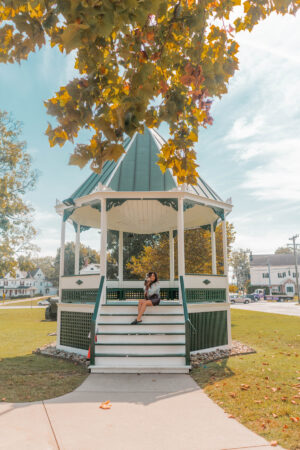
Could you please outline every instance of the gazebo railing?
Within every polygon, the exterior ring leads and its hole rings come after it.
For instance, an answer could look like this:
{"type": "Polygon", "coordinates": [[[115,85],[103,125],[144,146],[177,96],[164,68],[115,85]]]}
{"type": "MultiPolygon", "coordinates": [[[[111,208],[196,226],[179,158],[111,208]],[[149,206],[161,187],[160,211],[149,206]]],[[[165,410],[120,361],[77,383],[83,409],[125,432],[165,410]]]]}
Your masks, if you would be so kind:
{"type": "MultiPolygon", "coordinates": [[[[186,288],[185,291],[187,303],[221,303],[226,302],[226,289],[222,288],[186,288]]],[[[62,289],[62,297],[61,299],[62,303],[89,304],[95,304],[97,297],[98,289],[82,289],[79,288],[75,289],[62,289]]],[[[142,288],[106,288],[106,303],[110,302],[132,300],[137,300],[144,297],[144,292],[142,288]]],[[[162,301],[177,301],[179,298],[178,288],[161,288],[160,292],[162,301]]]]}
{"type": "Polygon", "coordinates": [[[98,316],[101,299],[102,293],[105,277],[102,275],[100,279],[100,283],[99,288],[97,294],[94,311],[92,316],[91,323],[90,340],[91,338],[90,345],[90,364],[94,366],[95,360],[95,338],[96,334],[97,318],[98,316]]]}
{"type": "Polygon", "coordinates": [[[182,299],[182,303],[184,312],[185,324],[185,334],[186,342],[185,346],[186,358],[186,364],[189,365],[190,363],[190,335],[192,331],[197,332],[197,331],[190,321],[188,311],[187,304],[186,291],[184,283],[184,279],[183,276],[180,276],[180,287],[182,299]]]}

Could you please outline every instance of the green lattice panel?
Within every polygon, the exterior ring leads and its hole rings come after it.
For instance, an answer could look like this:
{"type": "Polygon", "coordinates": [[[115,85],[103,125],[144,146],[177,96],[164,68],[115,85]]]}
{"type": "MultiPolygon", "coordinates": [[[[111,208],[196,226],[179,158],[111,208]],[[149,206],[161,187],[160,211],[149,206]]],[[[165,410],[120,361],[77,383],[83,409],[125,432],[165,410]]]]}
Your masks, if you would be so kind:
{"type": "MultiPolygon", "coordinates": [[[[96,289],[62,289],[62,303],[95,303],[98,290],[96,289]]],[[[106,295],[107,301],[133,299],[137,300],[143,298],[144,298],[144,290],[141,288],[107,288],[106,295]]],[[[162,300],[174,300],[178,299],[178,288],[161,288],[160,293],[162,300]]]]}
{"type": "Polygon", "coordinates": [[[62,302],[65,303],[95,303],[98,290],[99,289],[63,289],[62,292],[62,302]]]}
{"type": "Polygon", "coordinates": [[[192,289],[188,288],[187,290],[186,288],[186,295],[187,303],[192,303],[215,302],[226,302],[226,289],[220,289],[212,288],[206,289],[202,288],[192,289]]]}
{"type": "Polygon", "coordinates": [[[187,327],[186,333],[187,347],[187,351],[199,350],[228,344],[227,323],[227,311],[212,311],[210,312],[189,313],[189,318],[196,331],[191,327],[187,327]]]}
{"type": "Polygon", "coordinates": [[[68,311],[61,311],[60,336],[60,345],[62,345],[85,350],[88,350],[90,342],[88,336],[90,331],[92,314],[88,313],[68,311]]]}

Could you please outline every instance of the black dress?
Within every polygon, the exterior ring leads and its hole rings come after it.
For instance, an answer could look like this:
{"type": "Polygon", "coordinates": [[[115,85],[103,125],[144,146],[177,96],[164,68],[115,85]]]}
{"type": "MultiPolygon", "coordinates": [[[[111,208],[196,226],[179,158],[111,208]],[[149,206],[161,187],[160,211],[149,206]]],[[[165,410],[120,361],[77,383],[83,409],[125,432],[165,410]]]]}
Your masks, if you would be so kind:
{"type": "Polygon", "coordinates": [[[160,289],[158,287],[157,292],[156,292],[149,296],[148,293],[148,286],[147,288],[146,286],[144,295],[146,300],[150,300],[151,301],[153,306],[155,306],[159,305],[160,301],[160,297],[159,293],[160,289]]]}

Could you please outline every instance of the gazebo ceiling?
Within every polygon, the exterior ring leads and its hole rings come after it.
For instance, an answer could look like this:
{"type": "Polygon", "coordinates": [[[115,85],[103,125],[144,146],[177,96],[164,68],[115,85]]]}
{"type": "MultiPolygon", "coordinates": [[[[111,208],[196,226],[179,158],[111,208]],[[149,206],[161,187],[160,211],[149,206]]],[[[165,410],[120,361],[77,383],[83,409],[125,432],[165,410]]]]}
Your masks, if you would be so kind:
{"type": "MultiPolygon", "coordinates": [[[[140,234],[149,234],[162,232],[177,228],[177,210],[170,206],[165,205],[156,200],[145,200],[127,200],[119,206],[115,206],[107,211],[107,225],[108,229],[118,230],[140,234]]],[[[184,224],[185,228],[192,228],[210,224],[217,220],[219,216],[209,207],[195,204],[184,211],[184,224]]],[[[101,218],[101,212],[91,206],[83,206],[74,210],[68,218],[81,225],[96,228],[100,228],[101,218]]]]}

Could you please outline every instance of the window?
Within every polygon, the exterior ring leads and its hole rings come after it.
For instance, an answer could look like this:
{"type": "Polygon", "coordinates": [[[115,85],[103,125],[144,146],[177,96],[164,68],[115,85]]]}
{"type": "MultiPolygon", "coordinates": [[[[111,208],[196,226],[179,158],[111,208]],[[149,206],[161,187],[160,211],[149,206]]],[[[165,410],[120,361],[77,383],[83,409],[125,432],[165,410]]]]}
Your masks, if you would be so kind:
{"type": "Polygon", "coordinates": [[[4,281],[4,286],[8,286],[8,281],[4,281]]]}
{"type": "Polygon", "coordinates": [[[286,272],[281,272],[283,273],[278,273],[278,278],[282,278],[286,277],[286,272]]]}
{"type": "Polygon", "coordinates": [[[264,278],[269,278],[269,273],[263,273],[262,276],[264,278]]]}
{"type": "Polygon", "coordinates": [[[20,281],[20,286],[24,286],[24,281],[20,281]]]}
{"type": "Polygon", "coordinates": [[[286,292],[294,292],[294,290],[292,286],[287,286],[286,288],[286,292]]]}
{"type": "MultiPolygon", "coordinates": [[[[293,273],[293,277],[296,278],[296,273],[293,273]]],[[[298,279],[299,277],[299,272],[298,274],[298,279]]]]}

